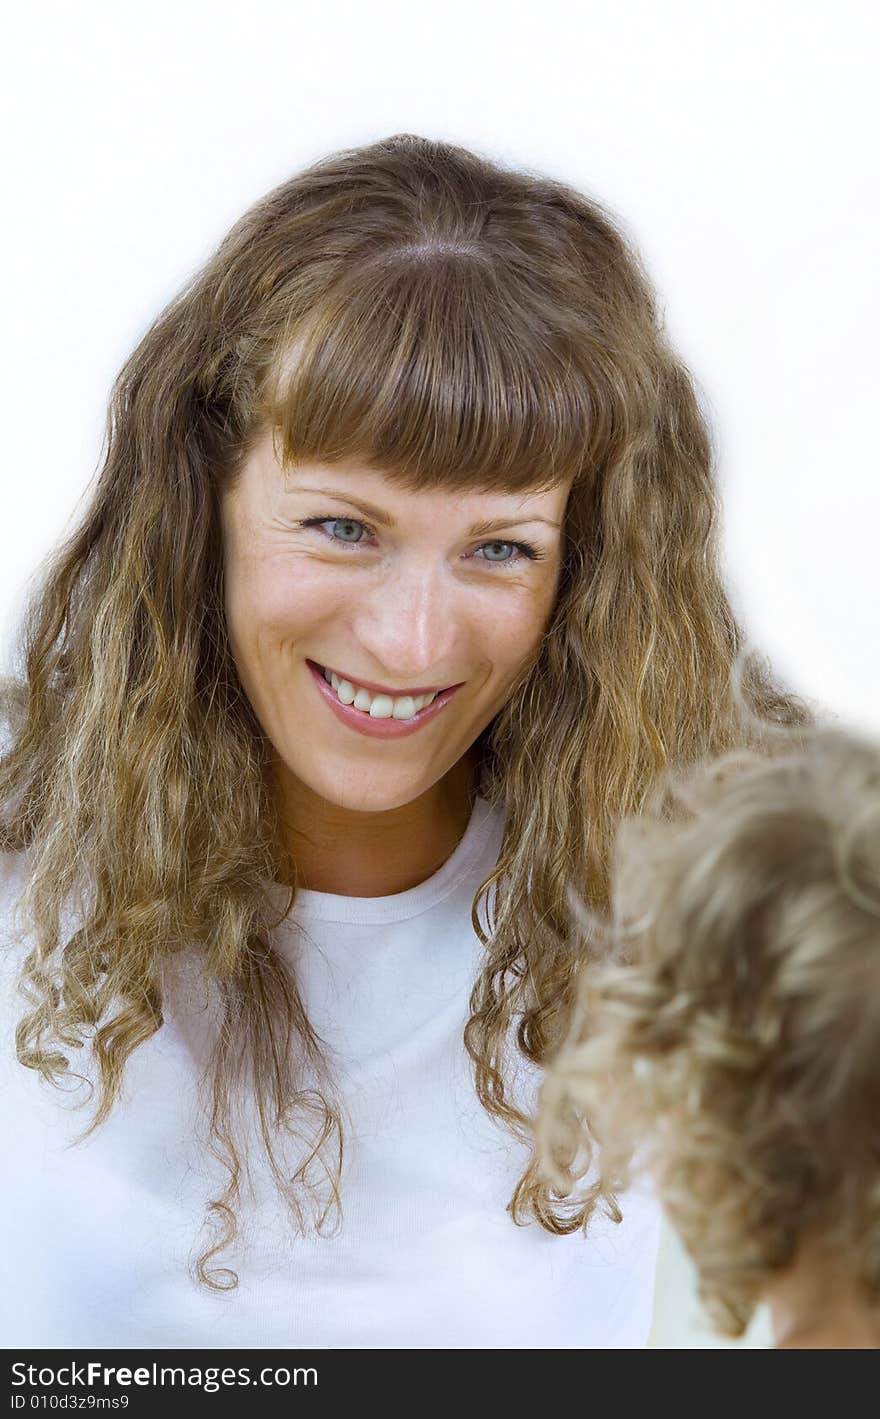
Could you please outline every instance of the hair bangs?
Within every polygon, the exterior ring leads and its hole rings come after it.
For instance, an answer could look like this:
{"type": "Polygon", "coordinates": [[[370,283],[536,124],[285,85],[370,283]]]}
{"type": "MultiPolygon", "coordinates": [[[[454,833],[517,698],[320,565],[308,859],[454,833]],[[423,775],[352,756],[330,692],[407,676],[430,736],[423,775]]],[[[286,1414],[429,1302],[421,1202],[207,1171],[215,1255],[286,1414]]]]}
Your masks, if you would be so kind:
{"type": "Polygon", "coordinates": [[[575,344],[548,320],[537,299],[528,300],[528,291],[504,292],[492,264],[460,248],[416,247],[373,262],[329,292],[291,337],[271,376],[264,411],[280,436],[279,457],[285,465],[311,460],[328,463],[358,458],[413,491],[435,486],[514,493],[551,487],[579,475],[587,464],[591,413],[588,383],[574,356],[575,344]]]}

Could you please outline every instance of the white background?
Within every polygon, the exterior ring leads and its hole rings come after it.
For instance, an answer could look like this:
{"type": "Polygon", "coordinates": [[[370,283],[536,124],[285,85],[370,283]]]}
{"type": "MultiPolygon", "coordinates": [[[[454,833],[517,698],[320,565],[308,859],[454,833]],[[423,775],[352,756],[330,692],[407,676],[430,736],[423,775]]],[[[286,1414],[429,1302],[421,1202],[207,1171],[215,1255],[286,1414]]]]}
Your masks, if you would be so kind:
{"type": "MultiPolygon", "coordinates": [[[[0,653],[6,670],[27,579],[73,517],[97,470],[107,395],[118,367],[167,300],[208,255],[239,214],[271,187],[326,152],[404,131],[460,142],[492,157],[560,177],[610,205],[634,237],[659,290],[669,332],[702,389],[713,426],[724,506],[723,545],[729,592],[748,631],[787,683],[853,724],[880,731],[877,408],[879,8],[865,0],[768,0],[521,4],[456,0],[438,4],[179,0],[77,4],[33,0],[6,12],[0,75],[4,218],[0,228],[4,288],[2,498],[0,525],[0,653]]],[[[713,1344],[695,1329],[685,1267],[672,1248],[663,1260],[656,1344],[713,1344]]]]}

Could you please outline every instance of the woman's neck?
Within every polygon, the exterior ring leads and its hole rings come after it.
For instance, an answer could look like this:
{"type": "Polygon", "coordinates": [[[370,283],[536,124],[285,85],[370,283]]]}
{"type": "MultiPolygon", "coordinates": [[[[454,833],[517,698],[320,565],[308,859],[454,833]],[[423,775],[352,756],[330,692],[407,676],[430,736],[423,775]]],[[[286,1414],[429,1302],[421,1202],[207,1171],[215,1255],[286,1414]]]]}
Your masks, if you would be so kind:
{"type": "Polygon", "coordinates": [[[371,897],[392,895],[414,888],[435,873],[456,849],[470,820],[476,793],[475,757],[469,752],[429,791],[399,808],[378,812],[360,812],[337,806],[315,796],[303,784],[280,772],[284,803],[283,828],[286,849],[295,867],[298,886],[335,895],[371,897]]]}

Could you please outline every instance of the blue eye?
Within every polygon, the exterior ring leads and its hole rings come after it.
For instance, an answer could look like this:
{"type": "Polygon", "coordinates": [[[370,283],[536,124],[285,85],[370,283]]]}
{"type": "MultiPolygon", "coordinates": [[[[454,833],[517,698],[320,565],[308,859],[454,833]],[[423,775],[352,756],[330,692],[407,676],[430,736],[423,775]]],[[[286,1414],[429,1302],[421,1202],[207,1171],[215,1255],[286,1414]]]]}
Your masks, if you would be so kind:
{"type": "MultiPolygon", "coordinates": [[[[518,544],[507,542],[501,542],[497,541],[484,544],[480,550],[487,550],[501,548],[508,548],[515,551],[518,544]]],[[[499,558],[487,556],[485,559],[489,561],[496,561],[505,562],[512,559],[509,557],[499,558]]],[[[526,544],[519,544],[522,547],[526,544]]]]}
{"type": "MultiPolygon", "coordinates": [[[[304,529],[319,528],[327,539],[337,544],[352,547],[358,547],[364,539],[362,534],[374,532],[369,525],[358,519],[328,516],[306,519],[297,524],[304,529]],[[346,531],[356,530],[360,535],[353,537],[346,535],[346,531]],[[337,535],[337,529],[343,529],[343,535],[337,535]],[[329,525],[331,531],[323,531],[329,525]]],[[[511,549],[516,554],[503,557],[489,555],[479,558],[490,564],[502,567],[515,566],[523,559],[530,561],[539,561],[545,559],[546,554],[531,544],[525,542],[505,541],[496,540],[482,544],[478,551],[505,548],[511,549]]]]}
{"type": "MultiPolygon", "coordinates": [[[[334,530],[338,528],[349,529],[364,529],[364,525],[358,521],[353,519],[348,519],[339,518],[335,519],[324,519],[324,522],[330,522],[334,530]]],[[[346,542],[351,542],[355,545],[362,539],[359,537],[353,539],[344,535],[334,539],[346,542]]]]}

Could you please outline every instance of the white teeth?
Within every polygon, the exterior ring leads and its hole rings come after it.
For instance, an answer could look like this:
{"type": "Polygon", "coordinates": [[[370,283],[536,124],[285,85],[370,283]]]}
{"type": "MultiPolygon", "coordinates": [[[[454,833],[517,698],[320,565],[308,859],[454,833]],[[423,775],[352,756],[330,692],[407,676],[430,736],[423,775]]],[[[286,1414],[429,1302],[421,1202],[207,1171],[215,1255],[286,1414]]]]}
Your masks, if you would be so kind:
{"type": "Polygon", "coordinates": [[[394,702],[392,716],[396,719],[403,719],[412,718],[416,712],[416,700],[411,696],[402,696],[394,702]]]}
{"type": "Polygon", "coordinates": [[[393,697],[383,694],[373,694],[352,682],[342,679],[334,672],[323,669],[321,674],[335,690],[338,698],[343,704],[352,705],[358,710],[368,713],[373,718],[382,718],[409,719],[434,700],[439,692],[417,696],[405,695],[393,697]]]}

